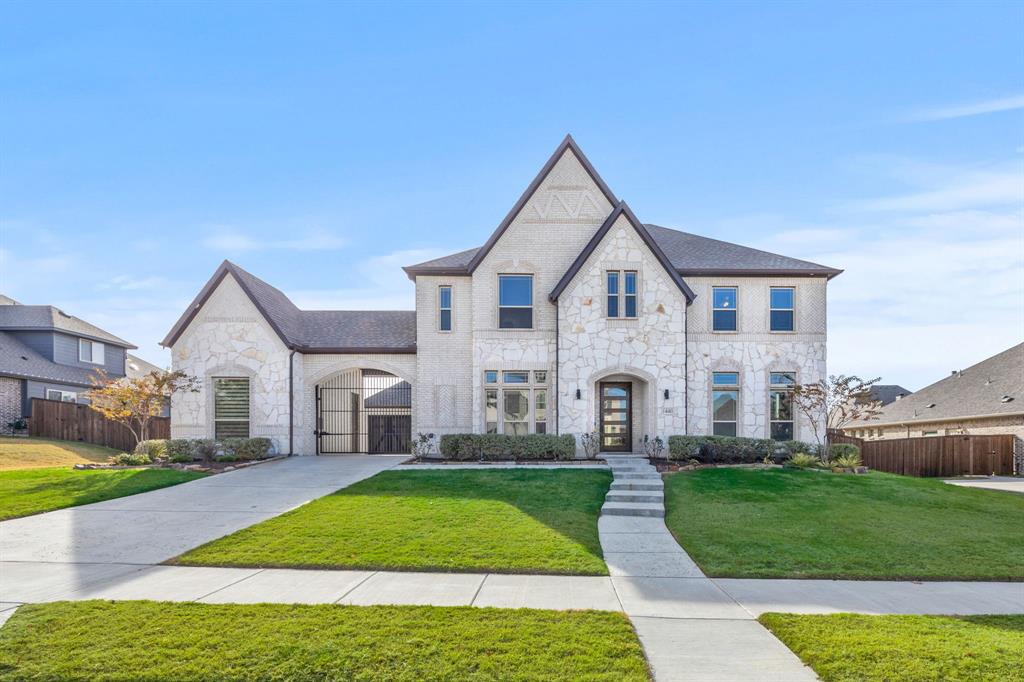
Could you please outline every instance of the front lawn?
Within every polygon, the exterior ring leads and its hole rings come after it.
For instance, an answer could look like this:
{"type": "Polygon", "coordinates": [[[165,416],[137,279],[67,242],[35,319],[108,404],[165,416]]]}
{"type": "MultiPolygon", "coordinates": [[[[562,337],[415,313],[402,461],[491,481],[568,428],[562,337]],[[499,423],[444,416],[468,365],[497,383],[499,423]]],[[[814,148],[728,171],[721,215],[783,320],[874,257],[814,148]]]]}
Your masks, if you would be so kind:
{"type": "Polygon", "coordinates": [[[118,453],[119,451],[93,444],[40,438],[20,438],[0,436],[0,471],[20,469],[65,466],[69,467],[81,463],[106,463],[109,457],[118,453]]]}
{"type": "Polygon", "coordinates": [[[51,680],[393,680],[649,680],[649,674],[640,644],[627,618],[621,613],[589,611],[562,612],[519,609],[479,609],[474,607],[291,605],[220,605],[183,603],[86,601],[22,606],[0,631],[0,680],[46,679],[51,680]]]}
{"type": "Polygon", "coordinates": [[[198,478],[205,474],[166,469],[80,470],[62,468],[53,468],[0,471],[0,520],[23,516],[122,497],[182,483],[198,478]]]}
{"type": "Polygon", "coordinates": [[[261,567],[298,567],[607,575],[597,531],[597,519],[612,477],[610,472],[598,470],[454,471],[387,471],[287,513],[192,550],[176,560],[180,564],[261,567]]]}
{"type": "Polygon", "coordinates": [[[1021,580],[1024,554],[1024,496],[953,486],[938,481],[877,473],[857,476],[794,470],[760,470],[723,468],[673,474],[665,477],[666,523],[684,548],[710,577],[796,578],[1021,580]]]}
{"type": "Polygon", "coordinates": [[[873,616],[850,614],[820,615],[802,615],[767,613],[758,619],[790,648],[826,682],[870,682],[1003,681],[1024,679],[1024,616],[968,616],[964,617],[891,615],[873,616]]]}

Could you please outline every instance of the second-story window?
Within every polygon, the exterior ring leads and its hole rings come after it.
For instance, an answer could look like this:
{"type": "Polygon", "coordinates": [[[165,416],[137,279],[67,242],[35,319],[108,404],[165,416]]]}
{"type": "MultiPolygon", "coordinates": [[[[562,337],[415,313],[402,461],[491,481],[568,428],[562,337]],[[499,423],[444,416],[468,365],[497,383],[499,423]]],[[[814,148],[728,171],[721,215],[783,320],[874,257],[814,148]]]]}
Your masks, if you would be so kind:
{"type": "Polygon", "coordinates": [[[91,341],[86,339],[79,339],[79,361],[102,365],[105,364],[105,348],[103,343],[91,341]]]}
{"type": "Polygon", "coordinates": [[[499,295],[498,324],[499,328],[522,329],[531,329],[533,325],[532,291],[533,275],[499,275],[499,295]]]}
{"type": "Polygon", "coordinates": [[[608,318],[637,318],[637,271],[610,271],[606,273],[607,279],[607,297],[606,312],[608,318]]]}
{"type": "Polygon", "coordinates": [[[443,285],[438,288],[439,326],[439,331],[452,331],[452,287],[449,285],[443,285]]]}
{"type": "Polygon", "coordinates": [[[794,331],[795,291],[793,287],[770,287],[770,330],[774,332],[781,331],[794,331]]]}
{"type": "Polygon", "coordinates": [[[712,317],[712,325],[713,331],[737,331],[737,307],[738,291],[736,287],[713,287],[712,302],[713,306],[712,317]]]}

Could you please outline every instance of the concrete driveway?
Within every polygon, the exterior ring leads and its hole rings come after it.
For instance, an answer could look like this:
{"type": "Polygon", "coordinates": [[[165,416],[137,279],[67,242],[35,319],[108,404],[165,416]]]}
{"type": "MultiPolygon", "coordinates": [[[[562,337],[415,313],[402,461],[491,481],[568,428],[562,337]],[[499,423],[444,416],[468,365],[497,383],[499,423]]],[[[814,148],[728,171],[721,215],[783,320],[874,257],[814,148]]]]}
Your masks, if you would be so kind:
{"type": "Polygon", "coordinates": [[[104,502],[0,522],[0,601],[33,601],[32,596],[39,597],[78,588],[90,582],[132,572],[144,566],[161,563],[192,548],[270,518],[399,464],[406,456],[351,456],[295,457],[209,477],[176,486],[104,502]]]}
{"type": "Polygon", "coordinates": [[[951,479],[945,480],[946,483],[965,487],[979,488],[1019,493],[1024,494],[1024,478],[1008,476],[991,476],[982,478],[973,478],[951,479]]]}

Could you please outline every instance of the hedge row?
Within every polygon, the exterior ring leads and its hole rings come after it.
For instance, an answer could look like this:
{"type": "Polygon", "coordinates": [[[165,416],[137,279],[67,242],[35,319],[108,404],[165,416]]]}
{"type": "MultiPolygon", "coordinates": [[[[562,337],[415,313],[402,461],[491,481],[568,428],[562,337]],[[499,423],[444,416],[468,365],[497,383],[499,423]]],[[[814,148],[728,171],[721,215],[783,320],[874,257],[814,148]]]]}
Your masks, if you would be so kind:
{"type": "Polygon", "coordinates": [[[693,459],[706,464],[741,464],[762,462],[767,456],[774,462],[781,463],[797,453],[817,453],[818,446],[797,441],[778,442],[773,440],[722,436],[670,436],[669,441],[669,460],[686,461],[693,459]]]}
{"type": "Polygon", "coordinates": [[[196,461],[233,460],[256,460],[268,457],[272,450],[272,442],[267,438],[230,438],[219,441],[211,439],[177,439],[141,441],[136,447],[135,454],[147,454],[154,460],[165,457],[171,461],[180,463],[196,461]]]}
{"type": "Polygon", "coordinates": [[[440,453],[444,459],[459,461],[540,460],[570,460],[575,457],[576,441],[572,435],[534,434],[520,436],[499,434],[447,434],[440,437],[440,453]]]}

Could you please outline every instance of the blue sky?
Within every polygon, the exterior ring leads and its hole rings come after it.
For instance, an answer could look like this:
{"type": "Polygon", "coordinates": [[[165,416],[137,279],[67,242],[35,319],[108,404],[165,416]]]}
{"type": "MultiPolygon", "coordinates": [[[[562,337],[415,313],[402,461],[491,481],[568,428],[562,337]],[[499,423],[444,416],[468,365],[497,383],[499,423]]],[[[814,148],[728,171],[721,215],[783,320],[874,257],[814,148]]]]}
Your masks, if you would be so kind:
{"type": "Polygon", "coordinates": [[[482,244],[566,132],[571,132],[614,191],[644,220],[804,258],[847,270],[830,287],[829,371],[875,376],[916,389],[1024,339],[1024,6],[1019,3],[529,4],[7,3],[0,9],[0,290],[26,303],[52,303],[139,344],[139,355],[165,365],[169,355],[156,344],[223,258],[229,257],[310,308],[412,308],[412,288],[399,266],[482,244]]]}

